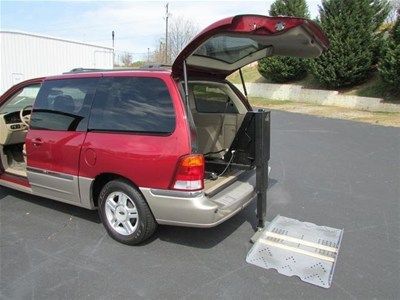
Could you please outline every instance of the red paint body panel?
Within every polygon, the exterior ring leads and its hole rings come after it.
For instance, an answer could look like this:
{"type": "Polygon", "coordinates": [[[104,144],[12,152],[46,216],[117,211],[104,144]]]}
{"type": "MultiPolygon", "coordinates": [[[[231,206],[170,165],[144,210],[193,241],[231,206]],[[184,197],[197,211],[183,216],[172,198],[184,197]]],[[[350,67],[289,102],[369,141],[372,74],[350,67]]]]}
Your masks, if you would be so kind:
{"type": "MultiPolygon", "coordinates": [[[[175,131],[170,135],[164,136],[127,133],[120,133],[88,132],[82,148],[82,155],[80,161],[80,168],[79,175],[83,177],[94,178],[100,174],[105,173],[114,173],[125,177],[132,181],[136,186],[153,188],[168,189],[173,179],[179,157],[190,153],[191,149],[189,136],[189,130],[185,111],[181,97],[175,81],[171,77],[169,72],[140,72],[134,71],[134,77],[153,77],[162,79],[166,84],[171,96],[175,111],[175,131]]],[[[110,72],[104,73],[104,77],[115,76],[132,76],[132,72],[110,72]]]]}
{"type": "Polygon", "coordinates": [[[113,173],[127,178],[140,187],[160,188],[167,189],[171,183],[179,157],[189,152],[188,146],[185,142],[186,138],[182,139],[177,132],[169,136],[148,136],[131,134],[99,133],[89,132],[82,149],[82,155],[80,163],[80,170],[79,175],[83,177],[94,178],[98,175],[104,173],[113,173]],[[91,166],[86,158],[88,149],[93,150],[96,154],[96,161],[94,166],[91,166]]]}
{"type": "MultiPolygon", "coordinates": [[[[105,173],[113,173],[126,177],[139,187],[147,187],[169,189],[176,170],[177,163],[182,156],[190,154],[191,148],[189,129],[184,105],[178,88],[178,84],[171,76],[171,71],[138,71],[119,71],[67,74],[49,77],[44,80],[58,80],[70,78],[109,77],[150,77],[163,79],[168,89],[175,109],[175,130],[171,135],[161,136],[129,133],[83,132],[55,131],[30,129],[26,138],[27,166],[71,175],[92,178],[105,173]]],[[[24,82],[12,88],[2,97],[4,101],[27,85],[34,83],[42,83],[43,79],[41,78],[24,82]]],[[[4,174],[6,180],[13,182],[11,176],[4,174]]],[[[21,180],[15,183],[25,182],[25,186],[29,186],[28,180],[21,180]]]]}
{"type": "Polygon", "coordinates": [[[29,129],[26,139],[27,166],[46,170],[68,174],[78,176],[80,152],[87,132],[59,131],[29,129]],[[38,143],[38,139],[41,141],[38,143]]]}

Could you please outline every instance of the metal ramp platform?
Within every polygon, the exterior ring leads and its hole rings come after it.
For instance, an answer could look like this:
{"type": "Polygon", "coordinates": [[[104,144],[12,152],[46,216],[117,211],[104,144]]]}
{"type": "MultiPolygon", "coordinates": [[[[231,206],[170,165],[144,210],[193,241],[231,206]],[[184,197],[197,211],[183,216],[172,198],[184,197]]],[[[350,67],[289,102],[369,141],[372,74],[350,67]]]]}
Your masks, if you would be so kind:
{"type": "Polygon", "coordinates": [[[278,215],[266,228],[259,233],[256,241],[246,257],[247,262],[266,269],[275,269],[280,273],[287,276],[297,275],[303,281],[325,288],[329,288],[331,284],[338,253],[343,233],[343,230],[317,225],[288,218],[278,215]]]}

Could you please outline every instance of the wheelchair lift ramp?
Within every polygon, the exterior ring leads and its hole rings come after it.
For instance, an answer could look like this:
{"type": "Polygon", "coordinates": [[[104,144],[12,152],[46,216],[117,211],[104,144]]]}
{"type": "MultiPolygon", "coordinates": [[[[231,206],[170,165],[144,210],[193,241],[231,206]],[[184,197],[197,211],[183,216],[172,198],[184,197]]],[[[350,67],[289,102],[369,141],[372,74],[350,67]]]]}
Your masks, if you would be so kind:
{"type": "Polygon", "coordinates": [[[251,264],[267,269],[273,268],[283,275],[290,276],[296,275],[303,281],[325,288],[329,288],[331,284],[337,257],[343,233],[343,230],[318,225],[289,218],[278,215],[259,235],[253,246],[246,257],[246,261],[251,264]]]}

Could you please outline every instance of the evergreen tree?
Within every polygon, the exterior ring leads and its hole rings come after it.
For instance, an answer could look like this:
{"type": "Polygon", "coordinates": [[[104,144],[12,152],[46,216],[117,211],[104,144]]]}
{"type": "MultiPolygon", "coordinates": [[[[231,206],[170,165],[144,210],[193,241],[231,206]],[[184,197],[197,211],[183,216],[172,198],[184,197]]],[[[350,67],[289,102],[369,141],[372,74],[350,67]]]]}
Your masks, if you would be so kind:
{"type": "Polygon", "coordinates": [[[398,16],[397,20],[392,30],[389,38],[386,42],[386,48],[384,52],[383,56],[379,64],[379,73],[384,82],[390,87],[393,91],[400,92],[400,16],[398,16]]]}
{"type": "Polygon", "coordinates": [[[307,4],[306,5],[306,1],[288,0],[277,0],[271,5],[269,13],[272,16],[277,16],[281,15],[288,16],[292,16],[308,18],[310,17],[307,4]]]}
{"type": "Polygon", "coordinates": [[[378,46],[381,42],[381,37],[376,32],[388,14],[389,6],[386,0],[323,0],[320,9],[320,24],[323,30],[327,35],[330,41],[330,49],[317,58],[310,62],[310,70],[318,81],[327,86],[333,88],[337,88],[354,85],[363,81],[367,78],[377,61],[377,56],[379,52],[378,46]]]}
{"type": "Polygon", "coordinates": [[[376,0],[372,1],[371,5],[373,9],[376,13],[373,19],[373,29],[374,33],[373,38],[373,66],[375,67],[378,63],[381,56],[384,50],[385,45],[384,40],[385,42],[385,32],[380,30],[382,24],[384,24],[386,19],[390,12],[391,8],[390,4],[387,0],[383,1],[376,0]]]}
{"type": "MultiPolygon", "coordinates": [[[[304,78],[307,74],[307,64],[305,59],[289,57],[281,57],[278,56],[274,57],[268,57],[260,60],[258,66],[258,70],[263,77],[275,82],[285,82],[304,78]]],[[[280,16],[278,15],[292,16],[308,18],[309,16],[308,8],[305,0],[276,0],[271,6],[269,14],[272,16],[280,16]]]]}
{"type": "Polygon", "coordinates": [[[392,38],[395,43],[400,44],[400,11],[399,11],[397,19],[394,26],[392,30],[392,38]]]}

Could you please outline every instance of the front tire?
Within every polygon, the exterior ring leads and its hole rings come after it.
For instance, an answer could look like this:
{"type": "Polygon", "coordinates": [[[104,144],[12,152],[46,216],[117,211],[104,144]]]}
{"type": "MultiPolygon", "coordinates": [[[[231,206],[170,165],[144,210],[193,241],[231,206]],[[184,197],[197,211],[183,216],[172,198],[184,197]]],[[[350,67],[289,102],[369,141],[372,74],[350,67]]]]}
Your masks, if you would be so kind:
{"type": "Polygon", "coordinates": [[[145,200],[139,191],[127,181],[118,179],[108,182],[102,189],[99,196],[99,214],[103,224],[110,236],[114,239],[122,243],[130,245],[138,244],[149,238],[155,231],[157,224],[145,200]]]}

